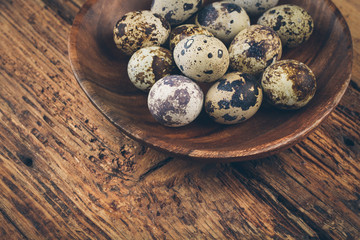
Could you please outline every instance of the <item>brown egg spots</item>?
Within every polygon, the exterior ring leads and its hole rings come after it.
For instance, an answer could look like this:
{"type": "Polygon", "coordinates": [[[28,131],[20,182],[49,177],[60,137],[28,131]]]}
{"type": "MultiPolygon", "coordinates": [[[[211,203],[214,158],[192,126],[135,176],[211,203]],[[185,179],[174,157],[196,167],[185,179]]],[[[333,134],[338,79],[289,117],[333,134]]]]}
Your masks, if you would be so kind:
{"type": "Polygon", "coordinates": [[[146,26],[145,31],[144,33],[148,36],[152,34],[152,32],[156,29],[156,25],[155,24],[151,24],[153,25],[146,26]]]}
{"type": "Polygon", "coordinates": [[[154,16],[160,19],[161,22],[163,27],[167,30],[171,29],[170,28],[170,25],[168,21],[158,14],[156,13],[154,13],[154,16]]]}
{"type": "Polygon", "coordinates": [[[117,30],[118,30],[116,34],[118,36],[116,37],[121,37],[125,35],[126,32],[125,29],[127,25],[127,24],[122,23],[118,22],[117,26],[117,30]]]}
{"type": "Polygon", "coordinates": [[[315,77],[309,68],[305,64],[294,61],[285,61],[283,62],[279,62],[275,64],[271,68],[273,74],[269,74],[262,80],[264,85],[271,85],[271,83],[283,73],[286,74],[288,80],[291,81],[294,95],[290,97],[298,103],[291,105],[286,103],[290,98],[286,95],[280,90],[276,92],[276,98],[271,89],[265,90],[267,97],[267,101],[271,104],[282,109],[297,109],[305,105],[297,105],[300,104],[305,104],[315,95],[316,87],[316,81],[315,77]]]}
{"type": "Polygon", "coordinates": [[[136,75],[136,81],[143,83],[145,83],[145,76],[144,72],[140,72],[140,73],[136,75]]]}
{"type": "Polygon", "coordinates": [[[189,92],[185,89],[179,89],[177,90],[176,90],[174,95],[174,99],[177,100],[181,107],[182,106],[186,106],[189,102],[191,97],[190,96],[189,92]]]}
{"type": "Polygon", "coordinates": [[[255,6],[256,6],[258,11],[261,12],[265,11],[265,8],[261,6],[261,3],[256,3],[255,6]]]}
{"type": "Polygon", "coordinates": [[[248,50],[246,52],[246,56],[250,58],[254,58],[257,60],[265,59],[267,50],[268,50],[264,40],[263,40],[259,42],[253,41],[248,42],[249,46],[250,46],[248,50]]]}
{"type": "Polygon", "coordinates": [[[129,15],[126,15],[122,16],[118,22],[118,23],[122,21],[125,21],[128,16],[129,15]]]}
{"type": "Polygon", "coordinates": [[[164,16],[168,23],[173,24],[177,24],[177,20],[173,19],[172,16],[175,15],[173,11],[172,10],[170,11],[169,12],[164,15],[166,16],[164,16]]]}
{"type": "Polygon", "coordinates": [[[208,26],[213,24],[219,16],[219,14],[217,10],[211,5],[209,5],[204,8],[198,14],[198,21],[200,25],[204,26],[208,26]]]}
{"type": "Polygon", "coordinates": [[[186,107],[189,102],[191,97],[187,90],[185,89],[179,89],[175,91],[173,96],[169,96],[165,101],[157,100],[155,108],[157,109],[156,114],[153,115],[157,121],[158,121],[163,124],[171,125],[178,124],[177,122],[173,121],[171,115],[170,117],[169,113],[178,115],[182,115],[184,116],[187,114],[186,109],[186,107]],[[174,107],[177,106],[178,104],[178,107],[174,107]]]}
{"type": "Polygon", "coordinates": [[[174,75],[170,78],[168,77],[165,79],[164,80],[163,84],[166,85],[168,85],[172,87],[177,87],[181,85],[181,82],[183,78],[183,76],[178,75],[174,75]]]}
{"type": "Polygon", "coordinates": [[[287,7],[284,7],[284,12],[287,14],[291,14],[291,8],[287,7]]]}
{"type": "Polygon", "coordinates": [[[152,66],[153,72],[155,76],[155,80],[158,80],[167,75],[166,73],[167,71],[171,66],[163,57],[153,56],[152,66]]]}
{"type": "Polygon", "coordinates": [[[234,92],[231,98],[230,103],[231,107],[241,108],[243,110],[247,110],[251,107],[255,106],[257,101],[257,97],[259,94],[259,87],[257,83],[256,78],[248,74],[243,73],[240,76],[239,80],[237,80],[230,82],[226,79],[220,79],[219,81],[218,90],[232,92],[234,92]]]}
{"type": "Polygon", "coordinates": [[[177,27],[172,30],[170,38],[170,49],[174,49],[175,45],[182,40],[190,36],[196,35],[197,34],[201,34],[210,35],[212,34],[198,26],[194,25],[188,26],[190,25],[183,25],[177,27]]]}
{"type": "Polygon", "coordinates": [[[281,27],[286,25],[286,22],[282,22],[283,18],[284,20],[283,16],[279,15],[277,18],[277,20],[275,26],[273,26],[273,29],[276,31],[278,31],[281,27]]]}
{"type": "Polygon", "coordinates": [[[215,111],[215,107],[213,105],[211,101],[209,101],[205,104],[205,108],[206,112],[211,113],[213,113],[215,111]]]}
{"type": "Polygon", "coordinates": [[[221,117],[226,121],[233,121],[237,119],[237,117],[236,116],[232,116],[228,114],[226,114],[221,117]]]}
{"type": "Polygon", "coordinates": [[[193,4],[185,3],[183,6],[184,11],[188,11],[192,9],[193,9],[193,4]]]}
{"type": "Polygon", "coordinates": [[[188,32],[190,29],[186,26],[178,26],[180,27],[176,27],[174,30],[173,28],[172,35],[176,35],[181,34],[185,32],[188,32]]]}
{"type": "Polygon", "coordinates": [[[221,10],[225,12],[226,10],[229,13],[231,13],[235,11],[239,13],[241,13],[242,9],[241,7],[233,3],[222,3],[221,6],[222,6],[221,10]]]}
{"type": "Polygon", "coordinates": [[[230,102],[225,100],[220,100],[218,103],[219,110],[220,109],[230,109],[230,102]]]}
{"type": "Polygon", "coordinates": [[[309,96],[313,95],[316,90],[316,82],[315,78],[311,72],[310,73],[309,69],[301,64],[300,65],[290,62],[283,66],[284,71],[288,72],[289,79],[291,80],[293,84],[292,88],[296,94],[298,101],[304,100],[305,99],[309,96]]]}

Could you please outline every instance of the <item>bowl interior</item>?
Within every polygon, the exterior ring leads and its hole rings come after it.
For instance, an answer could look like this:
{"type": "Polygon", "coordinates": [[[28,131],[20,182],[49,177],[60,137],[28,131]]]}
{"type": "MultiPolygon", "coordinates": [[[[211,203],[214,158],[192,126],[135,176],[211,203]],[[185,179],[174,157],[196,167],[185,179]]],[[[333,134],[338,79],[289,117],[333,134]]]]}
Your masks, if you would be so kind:
{"type": "Polygon", "coordinates": [[[154,147],[179,155],[203,159],[215,159],[219,161],[237,161],[267,156],[290,146],[303,137],[323,120],[338,103],[344,93],[350,78],[352,59],[352,46],[351,37],[345,21],[335,6],[329,0],[282,0],[280,4],[289,3],[298,5],[306,9],[314,19],[315,27],[314,32],[310,39],[298,48],[285,50],[282,59],[295,59],[306,63],[315,73],[318,83],[318,89],[314,98],[305,108],[295,111],[285,111],[277,110],[264,104],[256,115],[248,121],[240,124],[229,126],[220,125],[211,121],[204,112],[192,123],[184,127],[178,128],[171,128],[160,125],[153,119],[148,110],[146,101],[147,95],[133,87],[127,75],[127,63],[129,58],[118,51],[113,41],[113,26],[121,16],[130,11],[150,8],[151,1],[137,0],[89,0],[83,7],[75,19],[71,32],[69,43],[70,58],[75,76],[88,96],[98,108],[102,112],[116,125],[130,136],[154,147]]]}

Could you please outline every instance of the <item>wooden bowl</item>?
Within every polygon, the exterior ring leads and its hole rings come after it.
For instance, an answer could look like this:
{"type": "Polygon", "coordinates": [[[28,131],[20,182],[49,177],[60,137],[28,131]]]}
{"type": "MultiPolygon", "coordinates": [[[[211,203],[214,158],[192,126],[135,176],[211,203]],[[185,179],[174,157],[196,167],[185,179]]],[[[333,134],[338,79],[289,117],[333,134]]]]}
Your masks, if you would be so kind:
{"type": "Polygon", "coordinates": [[[352,66],[352,40],[347,24],[340,12],[330,0],[292,0],[280,1],[280,4],[289,3],[298,5],[306,9],[313,17],[315,24],[314,32],[309,41],[295,49],[286,50],[282,59],[295,59],[306,63],[315,73],[318,83],[318,89],[314,98],[306,107],[296,111],[282,111],[263,105],[257,114],[249,120],[240,124],[229,126],[222,125],[212,122],[203,111],[192,124],[179,128],[171,128],[160,125],[153,118],[147,108],[147,95],[134,87],[127,76],[127,64],[129,57],[125,56],[118,51],[113,41],[113,27],[121,16],[130,11],[150,8],[151,0],[88,0],[75,18],[69,40],[69,51],[72,68],[76,78],[90,99],[101,112],[114,124],[131,137],[155,148],[176,155],[209,161],[229,162],[246,160],[265,157],[285,149],[291,146],[300,140],[323,121],[338,104],[346,89],[350,80],[352,66]]]}

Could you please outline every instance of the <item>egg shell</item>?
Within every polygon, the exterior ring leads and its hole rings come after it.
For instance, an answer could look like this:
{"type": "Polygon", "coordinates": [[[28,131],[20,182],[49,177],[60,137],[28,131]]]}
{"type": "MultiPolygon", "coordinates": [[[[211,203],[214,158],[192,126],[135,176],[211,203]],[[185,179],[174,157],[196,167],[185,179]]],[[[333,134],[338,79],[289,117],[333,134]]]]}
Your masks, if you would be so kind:
{"type": "Polygon", "coordinates": [[[193,35],[195,36],[188,37],[180,41],[176,46],[173,53],[175,62],[176,64],[183,74],[192,79],[201,82],[212,82],[222,77],[227,71],[229,64],[229,55],[226,46],[218,39],[214,37],[203,35],[193,35]]]}
{"type": "Polygon", "coordinates": [[[316,78],[311,69],[305,64],[295,60],[281,60],[269,66],[264,72],[261,81],[262,86],[266,100],[272,105],[278,108],[287,110],[303,108],[314,96],[317,88],[316,78]]]}
{"type": "Polygon", "coordinates": [[[152,3],[151,7],[151,11],[160,15],[166,19],[172,26],[180,24],[184,22],[188,19],[199,10],[202,5],[203,1],[201,0],[153,0],[152,3]]]}
{"type": "Polygon", "coordinates": [[[268,66],[275,61],[280,60],[282,53],[282,44],[280,39],[276,32],[270,28],[265,26],[257,25],[253,25],[241,31],[234,39],[230,45],[229,49],[230,63],[230,67],[234,70],[255,75],[256,76],[262,73],[265,69],[268,66]]]}
{"type": "Polygon", "coordinates": [[[157,46],[153,46],[140,49],[132,55],[129,61],[127,70],[130,81],[139,89],[145,91],[149,91],[156,81],[166,76],[171,74],[174,68],[174,63],[171,51],[162,47],[157,46]]]}
{"type": "Polygon", "coordinates": [[[202,34],[203,35],[213,36],[213,34],[207,30],[201,27],[194,24],[185,24],[183,25],[177,26],[176,28],[172,29],[170,36],[170,40],[169,45],[170,50],[173,50],[178,43],[182,40],[190,36],[202,34]]]}
{"type": "Polygon", "coordinates": [[[258,16],[265,12],[267,10],[277,5],[278,4],[278,0],[229,0],[227,1],[232,2],[240,6],[245,9],[245,10],[249,16],[258,16]]]}
{"type": "Polygon", "coordinates": [[[287,4],[274,7],[265,12],[258,20],[258,24],[270,27],[274,29],[282,40],[283,46],[293,48],[298,46],[309,39],[313,32],[314,28],[314,23],[312,18],[310,14],[304,9],[298,6],[294,5],[287,4]]]}
{"type": "Polygon", "coordinates": [[[241,7],[233,3],[225,1],[215,2],[204,7],[197,15],[195,19],[195,23],[213,33],[215,37],[219,38],[221,40],[226,44],[229,44],[238,33],[250,25],[250,19],[245,10],[241,7]]]}
{"type": "Polygon", "coordinates": [[[151,46],[159,46],[165,43],[170,35],[171,29],[170,25],[164,18],[159,15],[147,10],[139,11],[130,12],[124,15],[116,24],[113,31],[114,35],[114,41],[117,47],[123,52],[128,55],[131,55],[141,48],[151,46]]]}
{"type": "Polygon", "coordinates": [[[178,75],[170,75],[158,80],[151,89],[148,96],[148,108],[153,117],[160,123],[169,127],[180,127],[188,124],[195,120],[202,110],[204,95],[202,91],[198,85],[190,79],[184,76],[178,75]]]}
{"type": "Polygon", "coordinates": [[[210,117],[216,122],[223,124],[236,124],[245,121],[253,116],[259,109],[261,105],[263,97],[262,90],[255,77],[246,73],[232,72],[224,76],[211,86],[206,95],[205,100],[205,110],[210,117]]]}

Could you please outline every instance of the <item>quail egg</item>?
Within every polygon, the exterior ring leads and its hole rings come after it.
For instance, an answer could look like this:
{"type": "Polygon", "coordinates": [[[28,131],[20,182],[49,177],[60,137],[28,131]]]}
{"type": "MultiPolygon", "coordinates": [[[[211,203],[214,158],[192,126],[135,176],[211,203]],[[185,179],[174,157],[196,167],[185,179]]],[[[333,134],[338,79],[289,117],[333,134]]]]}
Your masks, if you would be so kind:
{"type": "Polygon", "coordinates": [[[246,73],[232,72],[227,74],[217,81],[208,91],[205,98],[205,110],[210,117],[216,122],[223,124],[234,124],[242,122],[252,117],[257,112],[261,105],[263,97],[262,90],[255,77],[246,73]]]}
{"type": "Polygon", "coordinates": [[[176,44],[180,42],[183,39],[190,36],[201,34],[206,35],[213,36],[213,34],[207,30],[194,24],[184,24],[172,29],[170,36],[170,41],[169,46],[170,50],[173,50],[175,48],[176,44]]]}
{"type": "Polygon", "coordinates": [[[149,91],[150,89],[156,81],[172,73],[174,66],[174,64],[171,51],[162,47],[156,46],[151,46],[139,50],[132,55],[128,63],[128,70],[127,68],[129,78],[134,85],[139,89],[145,91],[149,91]]]}
{"type": "Polygon", "coordinates": [[[230,67],[234,70],[240,71],[246,73],[252,74],[256,76],[263,72],[265,68],[275,61],[280,60],[282,53],[282,46],[281,41],[275,31],[268,27],[259,25],[253,25],[241,31],[234,39],[231,44],[229,48],[230,63],[230,67]]]}
{"type": "Polygon", "coordinates": [[[170,75],[158,80],[151,89],[148,96],[148,108],[153,117],[160,123],[166,126],[173,127],[180,127],[188,124],[195,120],[202,110],[204,94],[198,85],[193,81],[185,76],[177,75],[170,75]]]}
{"type": "Polygon", "coordinates": [[[127,55],[131,55],[135,52],[141,48],[151,46],[159,46],[165,43],[170,35],[171,29],[170,24],[163,18],[159,15],[147,10],[139,11],[130,12],[124,15],[116,24],[113,31],[114,35],[114,40],[117,47],[127,55]]]}
{"type": "Polygon", "coordinates": [[[265,12],[267,10],[277,5],[278,4],[278,0],[229,0],[227,1],[232,2],[244,8],[249,16],[258,16],[265,12]]]}
{"type": "Polygon", "coordinates": [[[242,30],[249,26],[250,26],[250,19],[245,10],[241,7],[235,4],[225,1],[220,2],[215,2],[204,7],[197,15],[195,19],[195,23],[200,26],[208,30],[214,34],[214,36],[222,40],[225,44],[229,44],[236,35],[242,30]]]}
{"type": "Polygon", "coordinates": [[[315,76],[311,69],[305,64],[295,60],[281,60],[269,66],[264,72],[261,80],[261,84],[267,101],[274,106],[281,109],[298,109],[305,106],[315,95],[317,85],[315,76]]]}
{"type": "Polygon", "coordinates": [[[291,5],[287,4],[274,7],[265,12],[258,20],[258,24],[270,27],[274,29],[277,33],[281,39],[284,46],[291,48],[298,46],[309,39],[313,32],[314,26],[313,19],[307,11],[300,7],[295,5],[291,5]]]}
{"type": "Polygon", "coordinates": [[[171,25],[177,25],[182,23],[192,16],[194,14],[199,10],[202,4],[202,0],[153,0],[152,3],[151,7],[151,11],[160,15],[166,19],[171,25]]]}
{"type": "Polygon", "coordinates": [[[203,35],[194,35],[181,40],[176,46],[174,50],[174,59],[176,64],[183,74],[196,81],[203,82],[214,82],[225,74],[229,65],[229,55],[226,46],[218,39],[214,37],[203,35]]]}

